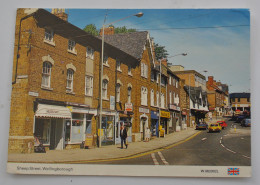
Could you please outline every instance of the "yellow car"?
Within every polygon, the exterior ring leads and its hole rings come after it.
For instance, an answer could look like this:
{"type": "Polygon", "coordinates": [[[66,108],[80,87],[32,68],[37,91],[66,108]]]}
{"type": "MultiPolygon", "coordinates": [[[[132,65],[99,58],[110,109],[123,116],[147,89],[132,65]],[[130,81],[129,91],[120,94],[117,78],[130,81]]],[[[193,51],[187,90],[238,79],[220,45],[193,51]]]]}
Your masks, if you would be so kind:
{"type": "Polygon", "coordinates": [[[219,132],[223,129],[222,128],[219,123],[211,123],[208,128],[209,132],[219,132]]]}

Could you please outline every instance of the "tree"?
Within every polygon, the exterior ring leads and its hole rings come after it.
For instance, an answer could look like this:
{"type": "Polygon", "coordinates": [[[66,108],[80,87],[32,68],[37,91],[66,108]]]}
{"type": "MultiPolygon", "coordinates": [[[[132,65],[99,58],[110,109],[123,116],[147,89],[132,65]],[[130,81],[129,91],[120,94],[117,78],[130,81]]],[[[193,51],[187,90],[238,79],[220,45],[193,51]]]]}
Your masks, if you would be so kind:
{"type": "Polygon", "coordinates": [[[127,29],[126,26],[120,27],[115,27],[113,25],[109,25],[109,27],[114,27],[114,28],[115,34],[124,33],[136,32],[136,29],[133,28],[127,29]]]}
{"type": "Polygon", "coordinates": [[[91,34],[91,35],[98,36],[99,34],[99,32],[94,24],[89,24],[88,26],[87,24],[83,30],[91,34]]]}
{"type": "Polygon", "coordinates": [[[169,55],[166,49],[165,50],[165,46],[162,46],[156,43],[154,45],[156,59],[159,60],[165,58],[167,58],[168,54],[169,55]]]}

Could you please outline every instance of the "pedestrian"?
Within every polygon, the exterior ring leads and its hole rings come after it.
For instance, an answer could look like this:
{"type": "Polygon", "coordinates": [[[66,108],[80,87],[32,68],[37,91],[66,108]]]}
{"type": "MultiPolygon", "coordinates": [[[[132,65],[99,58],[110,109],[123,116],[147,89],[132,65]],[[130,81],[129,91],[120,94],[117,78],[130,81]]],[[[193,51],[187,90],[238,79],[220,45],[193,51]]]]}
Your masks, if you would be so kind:
{"type": "Polygon", "coordinates": [[[125,144],[127,150],[128,144],[126,143],[127,135],[127,131],[125,127],[124,126],[123,124],[120,129],[120,133],[121,143],[121,149],[123,149],[123,144],[125,144]]]}
{"type": "Polygon", "coordinates": [[[150,139],[151,132],[149,128],[147,127],[145,131],[145,140],[147,143],[150,139]]]}

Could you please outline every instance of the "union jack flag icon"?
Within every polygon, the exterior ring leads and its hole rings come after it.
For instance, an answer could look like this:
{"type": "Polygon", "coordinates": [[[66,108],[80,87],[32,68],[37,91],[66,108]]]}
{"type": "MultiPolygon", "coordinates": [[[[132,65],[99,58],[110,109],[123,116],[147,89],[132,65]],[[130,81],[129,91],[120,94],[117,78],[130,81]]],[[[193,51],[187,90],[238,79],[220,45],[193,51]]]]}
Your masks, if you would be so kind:
{"type": "Polygon", "coordinates": [[[228,175],[239,175],[239,170],[240,172],[239,168],[228,168],[228,175]]]}

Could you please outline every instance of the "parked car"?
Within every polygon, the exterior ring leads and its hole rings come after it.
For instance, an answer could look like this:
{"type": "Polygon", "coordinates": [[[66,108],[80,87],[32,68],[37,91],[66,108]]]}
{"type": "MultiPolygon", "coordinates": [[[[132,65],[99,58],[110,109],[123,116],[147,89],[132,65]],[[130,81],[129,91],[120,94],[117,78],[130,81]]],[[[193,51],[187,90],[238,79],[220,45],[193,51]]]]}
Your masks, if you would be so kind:
{"type": "Polygon", "coordinates": [[[242,115],[238,116],[235,122],[237,123],[241,123],[241,122],[245,117],[245,115],[242,115]]]}
{"type": "Polygon", "coordinates": [[[224,129],[227,127],[227,123],[224,121],[217,121],[217,123],[219,123],[223,130],[224,129]]]}
{"type": "Polygon", "coordinates": [[[251,119],[245,118],[247,119],[243,119],[241,122],[241,126],[244,127],[251,127],[251,119]]]}
{"type": "Polygon", "coordinates": [[[223,129],[222,128],[219,123],[211,123],[208,128],[209,132],[219,132],[223,129]]]}
{"type": "Polygon", "coordinates": [[[205,131],[208,127],[208,124],[205,122],[201,122],[197,124],[196,125],[196,130],[205,129],[205,131]]]}

